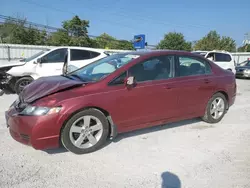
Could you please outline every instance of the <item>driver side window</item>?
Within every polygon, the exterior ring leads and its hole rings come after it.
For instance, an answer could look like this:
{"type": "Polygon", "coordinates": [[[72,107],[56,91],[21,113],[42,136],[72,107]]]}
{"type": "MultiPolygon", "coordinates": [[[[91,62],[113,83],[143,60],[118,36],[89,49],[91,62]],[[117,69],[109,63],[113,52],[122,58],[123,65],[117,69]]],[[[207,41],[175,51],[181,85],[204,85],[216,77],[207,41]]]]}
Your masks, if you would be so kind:
{"type": "Polygon", "coordinates": [[[109,85],[119,85],[124,84],[124,81],[127,76],[127,71],[123,73],[119,76],[109,83],[109,85]]]}
{"type": "Polygon", "coordinates": [[[68,49],[64,48],[62,49],[58,49],[53,51],[42,57],[42,63],[60,63],[64,62],[64,60],[67,50],[68,49]]]}

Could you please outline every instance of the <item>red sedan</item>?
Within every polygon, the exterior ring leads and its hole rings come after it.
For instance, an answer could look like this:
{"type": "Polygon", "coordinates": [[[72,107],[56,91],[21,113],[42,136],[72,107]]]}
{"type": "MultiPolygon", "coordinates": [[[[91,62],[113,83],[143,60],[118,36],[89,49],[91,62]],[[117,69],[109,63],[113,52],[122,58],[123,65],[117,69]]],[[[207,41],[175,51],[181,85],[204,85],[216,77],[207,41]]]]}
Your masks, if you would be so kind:
{"type": "Polygon", "coordinates": [[[148,52],[131,52],[112,55],[85,66],[67,75],[40,78],[26,87],[6,113],[6,120],[11,136],[17,141],[41,150],[59,147],[61,142],[65,148],[74,153],[79,154],[92,152],[100,148],[108,138],[113,138],[119,133],[125,132],[191,118],[201,117],[205,122],[216,123],[221,120],[229,108],[234,103],[236,95],[236,85],[234,73],[221,68],[212,62],[198,55],[192,53],[179,51],[152,51],[148,52]],[[109,63],[112,61],[122,62],[118,67],[109,63]]]}

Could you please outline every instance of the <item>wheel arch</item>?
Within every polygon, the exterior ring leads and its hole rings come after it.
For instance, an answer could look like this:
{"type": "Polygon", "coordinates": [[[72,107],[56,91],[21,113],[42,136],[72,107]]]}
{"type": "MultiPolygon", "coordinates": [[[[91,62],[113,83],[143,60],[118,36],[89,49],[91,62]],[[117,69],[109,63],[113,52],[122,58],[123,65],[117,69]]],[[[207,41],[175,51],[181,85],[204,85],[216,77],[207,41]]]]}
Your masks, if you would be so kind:
{"type": "Polygon", "coordinates": [[[82,111],[90,109],[94,109],[98,110],[102,113],[104,114],[108,121],[109,125],[109,132],[108,136],[110,139],[114,139],[117,135],[118,134],[117,130],[117,126],[115,125],[111,116],[109,112],[106,110],[102,108],[95,106],[88,106],[81,108],[77,110],[76,110],[67,117],[64,121],[60,129],[59,138],[60,145],[62,144],[61,141],[61,133],[66,124],[70,119],[71,118],[76,114],[82,111]]]}
{"type": "Polygon", "coordinates": [[[24,75],[22,76],[13,76],[10,81],[11,88],[14,90],[14,87],[17,81],[22,78],[27,77],[32,78],[34,81],[34,78],[30,75],[24,75]]]}

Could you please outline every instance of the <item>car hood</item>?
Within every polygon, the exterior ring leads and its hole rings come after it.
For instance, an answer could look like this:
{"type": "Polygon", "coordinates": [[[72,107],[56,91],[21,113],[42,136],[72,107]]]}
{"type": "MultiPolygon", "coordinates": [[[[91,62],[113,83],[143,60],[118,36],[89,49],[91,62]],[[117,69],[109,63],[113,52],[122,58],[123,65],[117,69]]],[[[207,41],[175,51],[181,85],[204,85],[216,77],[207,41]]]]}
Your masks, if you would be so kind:
{"type": "Polygon", "coordinates": [[[9,62],[5,63],[7,62],[1,63],[0,64],[0,69],[3,68],[12,67],[21,66],[27,63],[25,62],[13,61],[15,62],[9,62]]]}
{"type": "Polygon", "coordinates": [[[21,101],[25,103],[31,103],[38,99],[64,90],[67,89],[84,85],[84,82],[76,80],[73,80],[63,76],[51,76],[47,77],[42,77],[32,82],[27,86],[24,89],[20,94],[19,96],[21,101]]]}
{"type": "Polygon", "coordinates": [[[250,69],[250,66],[237,66],[236,69],[250,69]]]}

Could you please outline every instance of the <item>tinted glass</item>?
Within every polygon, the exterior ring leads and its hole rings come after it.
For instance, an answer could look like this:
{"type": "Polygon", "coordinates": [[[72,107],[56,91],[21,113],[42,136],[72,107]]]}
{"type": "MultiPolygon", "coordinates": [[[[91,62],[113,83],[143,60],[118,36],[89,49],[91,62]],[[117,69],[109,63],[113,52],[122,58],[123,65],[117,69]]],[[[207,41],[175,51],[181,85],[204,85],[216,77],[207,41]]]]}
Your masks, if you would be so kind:
{"type": "Polygon", "coordinates": [[[220,62],[221,61],[222,63],[222,61],[226,62],[230,62],[232,60],[229,54],[219,53],[215,53],[215,61],[220,62]]]}
{"type": "Polygon", "coordinates": [[[155,57],[141,63],[136,64],[136,65],[129,69],[129,75],[134,76],[137,82],[141,82],[145,81],[156,80],[168,79],[173,77],[172,68],[171,68],[174,64],[174,56],[158,56],[160,57],[155,57]]]}
{"type": "Polygon", "coordinates": [[[118,77],[111,82],[110,83],[109,85],[117,85],[124,84],[124,81],[127,75],[127,72],[122,73],[119,77],[118,77]]]}
{"type": "Polygon", "coordinates": [[[35,54],[28,58],[25,58],[26,63],[27,62],[32,60],[43,54],[47,51],[49,50],[43,50],[45,51],[41,51],[36,54],[35,54]]]}
{"type": "Polygon", "coordinates": [[[91,52],[86,50],[72,49],[70,50],[71,54],[70,60],[72,61],[83,60],[89,59],[93,58],[91,56],[91,52]]]}
{"type": "Polygon", "coordinates": [[[179,59],[179,63],[178,70],[179,76],[187,76],[198,75],[202,75],[211,73],[211,68],[209,64],[204,60],[193,57],[183,56],[179,56],[178,59],[179,59]]]}
{"type": "Polygon", "coordinates": [[[100,53],[96,52],[90,52],[91,54],[91,58],[94,58],[100,55],[100,53]]]}
{"type": "Polygon", "coordinates": [[[105,57],[96,61],[81,68],[67,75],[70,76],[74,76],[80,78],[84,81],[98,81],[104,78],[118,69],[123,66],[132,61],[132,60],[137,58],[141,56],[140,55],[130,54],[124,54],[120,53],[122,54],[117,54],[110,56],[105,57]]]}
{"type": "Polygon", "coordinates": [[[43,57],[42,58],[42,63],[55,63],[59,62],[60,63],[64,62],[64,60],[67,50],[68,49],[64,48],[62,49],[58,49],[53,51],[49,53],[43,57]]]}

